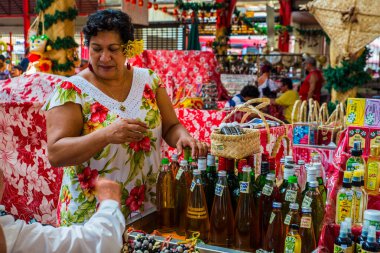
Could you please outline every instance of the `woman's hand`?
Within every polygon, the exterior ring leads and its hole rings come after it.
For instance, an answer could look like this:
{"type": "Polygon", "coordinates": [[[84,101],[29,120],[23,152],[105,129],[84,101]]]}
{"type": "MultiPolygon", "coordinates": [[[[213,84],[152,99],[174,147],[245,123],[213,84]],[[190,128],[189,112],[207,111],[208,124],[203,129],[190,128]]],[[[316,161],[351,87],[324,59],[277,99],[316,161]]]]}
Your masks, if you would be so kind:
{"type": "Polygon", "coordinates": [[[206,156],[209,149],[209,147],[208,143],[199,141],[190,136],[185,136],[183,137],[181,136],[178,141],[176,145],[178,155],[179,154],[180,155],[185,147],[190,147],[192,151],[191,154],[191,156],[196,158],[199,157],[204,157],[206,156]]]}
{"type": "Polygon", "coordinates": [[[109,143],[114,144],[119,144],[139,141],[143,139],[148,129],[147,124],[137,119],[118,119],[106,128],[106,137],[109,143]]]}

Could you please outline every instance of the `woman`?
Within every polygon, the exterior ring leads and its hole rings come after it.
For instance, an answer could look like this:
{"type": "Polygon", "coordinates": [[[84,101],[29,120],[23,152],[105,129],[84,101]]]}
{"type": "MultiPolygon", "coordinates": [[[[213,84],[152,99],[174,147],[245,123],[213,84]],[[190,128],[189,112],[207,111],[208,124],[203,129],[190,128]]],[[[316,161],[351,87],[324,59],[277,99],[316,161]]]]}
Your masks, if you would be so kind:
{"type": "Polygon", "coordinates": [[[266,64],[261,67],[261,75],[258,79],[258,88],[260,93],[260,97],[276,98],[276,93],[278,89],[278,87],[276,83],[270,79],[271,66],[267,64],[266,64]]]}
{"type": "Polygon", "coordinates": [[[94,180],[99,176],[118,181],[122,188],[121,208],[129,223],[140,217],[147,215],[155,210],[155,183],[158,169],[160,165],[161,145],[161,136],[171,147],[176,147],[179,154],[185,146],[192,147],[192,156],[205,155],[208,149],[207,144],[196,141],[178,121],[164,86],[156,74],[151,70],[133,67],[125,63],[128,55],[133,55],[136,42],[133,35],[133,26],[128,15],[118,10],[101,10],[89,16],[87,23],[83,30],[89,51],[89,67],[76,75],[60,83],[45,106],[46,111],[49,160],[54,167],[65,167],[58,208],[58,220],[61,225],[67,225],[86,222],[95,211],[97,202],[94,196],[94,180]]]}

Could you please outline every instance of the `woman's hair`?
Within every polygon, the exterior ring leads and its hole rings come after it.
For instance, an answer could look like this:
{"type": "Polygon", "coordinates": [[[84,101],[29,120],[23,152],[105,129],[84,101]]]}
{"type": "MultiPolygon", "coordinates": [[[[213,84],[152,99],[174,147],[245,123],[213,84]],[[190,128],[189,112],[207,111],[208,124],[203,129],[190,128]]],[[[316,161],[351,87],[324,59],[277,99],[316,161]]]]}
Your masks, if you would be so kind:
{"type": "Polygon", "coordinates": [[[270,73],[272,69],[271,65],[267,64],[265,64],[260,68],[262,69],[260,69],[262,74],[265,73],[270,73]]]}
{"type": "Polygon", "coordinates": [[[281,81],[282,85],[287,86],[289,90],[292,90],[293,88],[293,83],[291,79],[289,78],[282,78],[281,81]]]}
{"type": "Polygon", "coordinates": [[[113,31],[118,32],[124,44],[125,43],[134,40],[134,28],[131,19],[129,15],[119,10],[105,9],[107,10],[100,10],[90,15],[86,24],[83,28],[83,32],[85,37],[85,45],[89,47],[91,37],[96,36],[98,32],[105,31],[113,31]]]}
{"type": "Polygon", "coordinates": [[[240,93],[241,96],[244,97],[254,98],[258,98],[260,95],[259,91],[257,87],[252,85],[246,85],[248,86],[244,86],[240,93]]]}

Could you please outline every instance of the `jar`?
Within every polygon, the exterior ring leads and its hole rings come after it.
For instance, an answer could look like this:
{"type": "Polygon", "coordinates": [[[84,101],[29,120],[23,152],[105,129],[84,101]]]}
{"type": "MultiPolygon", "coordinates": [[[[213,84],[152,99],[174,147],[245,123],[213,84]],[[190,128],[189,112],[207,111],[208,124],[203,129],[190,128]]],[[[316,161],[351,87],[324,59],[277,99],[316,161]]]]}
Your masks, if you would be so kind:
{"type": "Polygon", "coordinates": [[[366,220],[370,221],[369,222],[370,227],[371,225],[376,227],[376,231],[379,232],[380,232],[380,211],[378,210],[369,209],[364,211],[364,221],[366,220]]]}

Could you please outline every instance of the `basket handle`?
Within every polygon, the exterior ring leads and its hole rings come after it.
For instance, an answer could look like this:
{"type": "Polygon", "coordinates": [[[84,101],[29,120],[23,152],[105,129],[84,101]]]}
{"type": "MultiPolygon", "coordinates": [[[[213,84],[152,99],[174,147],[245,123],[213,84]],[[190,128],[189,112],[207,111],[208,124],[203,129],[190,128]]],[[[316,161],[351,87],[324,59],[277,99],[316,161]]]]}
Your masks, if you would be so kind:
{"type": "Polygon", "coordinates": [[[302,102],[300,109],[298,118],[299,120],[299,122],[307,122],[307,102],[306,100],[302,102]]]}
{"type": "Polygon", "coordinates": [[[301,100],[296,100],[296,101],[293,106],[291,117],[291,123],[294,123],[299,121],[299,115],[301,103],[301,100]],[[297,117],[297,118],[294,117],[298,116],[297,117]]]}
{"type": "MultiPolygon", "coordinates": [[[[227,119],[228,119],[234,115],[235,113],[240,111],[245,112],[250,112],[250,109],[248,108],[254,107],[260,109],[265,107],[269,105],[270,104],[270,100],[266,98],[255,98],[257,99],[252,99],[243,104],[235,106],[235,108],[224,118],[222,122],[225,123],[227,119]],[[255,104],[256,103],[260,103],[260,104],[256,106],[252,106],[251,104],[255,104]]],[[[244,114],[243,118],[245,116],[244,114]]]]}
{"type": "Polygon", "coordinates": [[[285,138],[286,144],[286,155],[289,155],[290,153],[290,142],[291,144],[289,137],[285,134],[277,138],[274,146],[270,155],[271,158],[275,157],[277,154],[281,146],[282,140],[284,140],[285,138]]]}
{"type": "Polygon", "coordinates": [[[319,118],[322,124],[326,124],[329,116],[328,113],[327,103],[323,103],[319,110],[319,118]]]}
{"type": "Polygon", "coordinates": [[[320,109],[319,103],[318,102],[313,100],[314,99],[309,99],[308,104],[309,102],[309,108],[308,106],[309,111],[308,116],[308,122],[318,122],[319,120],[318,115],[319,117],[318,113],[320,109]]]}

